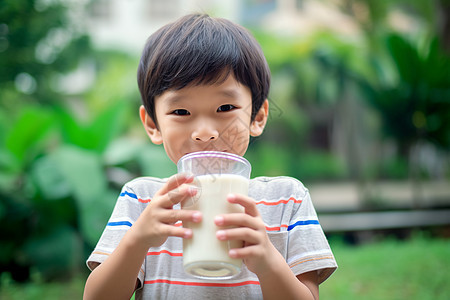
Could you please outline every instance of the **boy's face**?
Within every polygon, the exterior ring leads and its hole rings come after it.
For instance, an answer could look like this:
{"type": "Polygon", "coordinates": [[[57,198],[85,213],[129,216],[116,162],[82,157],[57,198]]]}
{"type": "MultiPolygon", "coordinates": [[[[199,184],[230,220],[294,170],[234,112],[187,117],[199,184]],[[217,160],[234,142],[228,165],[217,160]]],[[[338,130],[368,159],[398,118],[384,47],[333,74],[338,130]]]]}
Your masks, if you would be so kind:
{"type": "Polygon", "coordinates": [[[155,98],[155,114],[158,127],[148,115],[142,106],[140,110],[141,119],[152,142],[156,144],[163,144],[166,152],[170,159],[175,163],[185,154],[198,151],[217,151],[228,152],[244,156],[249,143],[250,135],[257,136],[261,134],[267,121],[268,109],[267,99],[254,119],[251,123],[252,101],[250,89],[236,81],[232,74],[223,82],[218,84],[208,85],[188,86],[179,90],[173,90],[167,91],[155,98]]]}

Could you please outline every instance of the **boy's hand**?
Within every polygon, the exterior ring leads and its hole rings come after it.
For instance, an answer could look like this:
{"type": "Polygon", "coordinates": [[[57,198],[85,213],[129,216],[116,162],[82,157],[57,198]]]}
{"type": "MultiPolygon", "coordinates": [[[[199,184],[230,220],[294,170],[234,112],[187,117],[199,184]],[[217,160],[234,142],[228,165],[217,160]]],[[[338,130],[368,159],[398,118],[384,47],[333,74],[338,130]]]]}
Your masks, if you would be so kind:
{"type": "Polygon", "coordinates": [[[270,272],[271,268],[275,268],[280,254],[270,241],[266,231],[265,225],[253,199],[249,197],[241,195],[229,195],[227,199],[231,203],[239,204],[245,208],[245,213],[228,214],[220,215],[215,218],[215,224],[218,226],[234,226],[237,228],[225,229],[217,231],[217,238],[220,240],[244,240],[244,248],[230,249],[229,254],[231,258],[242,258],[248,269],[259,276],[265,272],[270,272]]]}
{"type": "Polygon", "coordinates": [[[130,230],[134,230],[134,235],[142,245],[147,248],[160,246],[164,243],[168,236],[173,236],[185,238],[192,238],[192,230],[185,228],[175,226],[174,224],[179,221],[200,222],[202,217],[200,212],[189,210],[174,210],[173,206],[195,195],[198,192],[195,188],[185,184],[193,181],[193,176],[186,174],[176,174],[168,179],[164,185],[154,196],[148,205],[130,230]]]}

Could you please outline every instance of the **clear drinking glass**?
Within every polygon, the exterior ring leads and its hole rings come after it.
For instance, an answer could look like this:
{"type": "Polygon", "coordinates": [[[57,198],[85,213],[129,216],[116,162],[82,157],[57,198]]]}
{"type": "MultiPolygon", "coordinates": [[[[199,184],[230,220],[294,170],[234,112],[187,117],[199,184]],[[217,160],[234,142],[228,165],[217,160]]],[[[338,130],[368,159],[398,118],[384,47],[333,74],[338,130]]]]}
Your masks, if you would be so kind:
{"type": "Polygon", "coordinates": [[[240,272],[243,260],[230,258],[228,254],[230,249],[243,247],[242,241],[235,240],[229,241],[219,241],[216,236],[216,231],[222,229],[214,224],[214,217],[221,214],[244,212],[244,208],[237,204],[230,204],[226,199],[229,193],[248,195],[248,190],[251,167],[250,163],[243,157],[231,153],[210,151],[202,151],[188,154],[182,157],[177,164],[179,173],[191,173],[195,175],[193,184],[199,189],[197,195],[183,202],[182,209],[197,210],[202,213],[203,219],[201,223],[183,222],[183,227],[193,229],[193,238],[183,240],[183,262],[184,268],[187,273],[199,278],[222,279],[231,278],[240,272]]]}

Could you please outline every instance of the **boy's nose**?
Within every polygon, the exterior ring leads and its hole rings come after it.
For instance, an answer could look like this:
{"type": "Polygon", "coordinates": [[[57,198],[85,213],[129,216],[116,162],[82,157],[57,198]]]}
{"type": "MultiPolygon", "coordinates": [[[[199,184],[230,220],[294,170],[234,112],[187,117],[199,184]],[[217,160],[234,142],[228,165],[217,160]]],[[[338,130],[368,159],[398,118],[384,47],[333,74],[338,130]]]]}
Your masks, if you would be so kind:
{"type": "Polygon", "coordinates": [[[192,133],[192,139],[196,141],[208,142],[209,141],[215,140],[218,138],[219,134],[217,130],[210,128],[206,126],[201,126],[203,127],[199,128],[192,133]]]}

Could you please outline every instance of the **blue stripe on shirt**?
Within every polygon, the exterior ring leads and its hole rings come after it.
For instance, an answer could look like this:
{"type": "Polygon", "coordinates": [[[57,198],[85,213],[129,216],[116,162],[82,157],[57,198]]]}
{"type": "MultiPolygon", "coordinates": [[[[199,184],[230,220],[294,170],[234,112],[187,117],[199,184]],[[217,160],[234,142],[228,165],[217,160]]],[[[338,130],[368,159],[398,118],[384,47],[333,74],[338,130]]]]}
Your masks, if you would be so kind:
{"type": "Polygon", "coordinates": [[[307,225],[319,225],[319,221],[317,220],[306,220],[304,221],[298,221],[295,223],[288,226],[287,230],[289,231],[298,226],[307,225]]]}
{"type": "MultiPolygon", "coordinates": [[[[320,224],[318,220],[306,220],[304,221],[298,221],[295,223],[288,226],[287,230],[289,231],[298,226],[311,225],[318,225],[320,224]]],[[[118,221],[116,222],[111,222],[107,223],[107,226],[127,226],[131,227],[132,225],[132,223],[128,221],[118,221]]]]}
{"type": "Polygon", "coordinates": [[[128,221],[118,221],[116,222],[109,222],[108,221],[107,226],[127,226],[131,227],[132,225],[132,223],[128,221]]]}
{"type": "Polygon", "coordinates": [[[129,191],[125,191],[121,193],[120,194],[121,197],[126,196],[128,196],[135,199],[138,199],[137,195],[133,193],[127,192],[129,191]]]}

